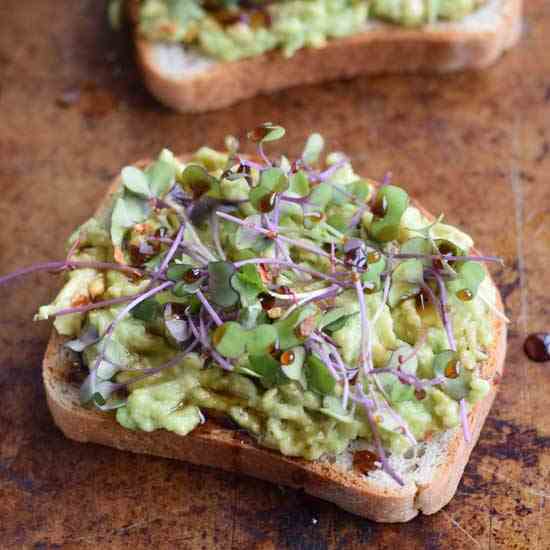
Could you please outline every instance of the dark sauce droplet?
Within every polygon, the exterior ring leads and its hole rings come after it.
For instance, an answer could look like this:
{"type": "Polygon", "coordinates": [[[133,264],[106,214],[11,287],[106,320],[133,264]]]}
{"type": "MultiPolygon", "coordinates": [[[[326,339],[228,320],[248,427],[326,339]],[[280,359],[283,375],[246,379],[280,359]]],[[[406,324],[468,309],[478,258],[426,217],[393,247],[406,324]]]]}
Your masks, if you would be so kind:
{"type": "Polygon", "coordinates": [[[259,300],[263,310],[267,311],[271,309],[275,306],[276,300],[276,298],[267,293],[261,293],[258,297],[259,300]]]}
{"type": "Polygon", "coordinates": [[[289,365],[293,362],[295,358],[295,353],[290,350],[286,350],[288,351],[283,352],[280,358],[280,360],[281,364],[285,365],[289,365]]]}
{"type": "Polygon", "coordinates": [[[139,246],[134,245],[130,245],[128,248],[131,264],[133,266],[141,266],[147,259],[147,255],[143,254],[140,250],[139,246]]]}
{"type": "Polygon", "coordinates": [[[452,360],[448,362],[444,370],[445,377],[452,379],[457,379],[460,374],[460,372],[459,363],[457,359],[452,359],[452,360]]]}
{"type": "Polygon", "coordinates": [[[473,293],[468,289],[465,288],[460,290],[455,295],[462,301],[471,301],[473,298],[473,293]]]}
{"type": "Polygon", "coordinates": [[[379,460],[376,454],[372,452],[367,450],[361,451],[356,451],[353,456],[353,468],[365,474],[378,469],[376,464],[379,460]]]}
{"type": "Polygon", "coordinates": [[[414,391],[414,394],[417,400],[421,401],[421,400],[425,399],[427,394],[425,390],[421,388],[419,388],[414,391]]]}
{"type": "Polygon", "coordinates": [[[272,211],[274,209],[276,200],[277,193],[273,192],[266,195],[259,201],[258,206],[258,210],[263,213],[267,213],[272,211]]]}
{"type": "Polygon", "coordinates": [[[200,269],[196,268],[191,268],[184,273],[183,278],[185,282],[190,284],[195,282],[199,280],[201,276],[201,272],[200,269]]]}
{"type": "Polygon", "coordinates": [[[267,126],[263,125],[255,128],[255,129],[248,133],[248,139],[255,142],[259,142],[261,141],[267,136],[271,129],[267,126]]]}
{"type": "Polygon", "coordinates": [[[377,199],[373,205],[371,210],[373,215],[377,218],[382,218],[386,215],[388,205],[385,197],[384,196],[381,200],[377,199]]]}
{"type": "Polygon", "coordinates": [[[550,333],[531,333],[526,339],[524,343],[524,350],[528,358],[537,362],[543,362],[550,361],[550,333]]]}

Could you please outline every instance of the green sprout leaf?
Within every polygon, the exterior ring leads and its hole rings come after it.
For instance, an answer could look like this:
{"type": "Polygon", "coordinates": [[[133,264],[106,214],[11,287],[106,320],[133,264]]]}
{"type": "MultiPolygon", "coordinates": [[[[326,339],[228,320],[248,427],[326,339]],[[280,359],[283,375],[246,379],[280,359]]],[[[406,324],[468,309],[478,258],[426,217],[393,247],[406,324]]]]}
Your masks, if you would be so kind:
{"type": "Polygon", "coordinates": [[[168,268],[166,272],[166,277],[170,280],[175,282],[179,282],[183,279],[185,274],[191,269],[193,269],[193,265],[182,263],[184,264],[180,264],[172,263],[168,268]]]}
{"type": "Polygon", "coordinates": [[[121,400],[113,400],[111,399],[115,392],[119,390],[120,385],[106,380],[97,379],[96,372],[92,372],[87,376],[80,389],[80,404],[87,405],[93,404],[104,410],[113,409],[121,406],[125,403],[121,400]]]}
{"type": "Polygon", "coordinates": [[[239,294],[235,291],[231,285],[231,279],[236,270],[230,262],[219,261],[217,262],[209,262],[208,267],[209,279],[208,277],[209,293],[210,299],[216,304],[222,307],[229,307],[235,305],[239,299],[239,294]]]}
{"type": "MultiPolygon", "coordinates": [[[[367,264],[367,270],[363,273],[361,277],[363,282],[373,284],[375,290],[379,290],[381,286],[381,273],[385,270],[386,266],[386,260],[382,254],[378,254],[379,257],[377,261],[369,262],[367,264]]],[[[369,254],[373,253],[374,249],[367,248],[367,259],[369,254]]]]}
{"type": "Polygon", "coordinates": [[[247,332],[238,322],[229,321],[217,327],[212,334],[212,341],[216,350],[223,356],[229,358],[237,358],[244,354],[248,337],[247,332]]]}
{"type": "Polygon", "coordinates": [[[258,272],[256,265],[248,264],[243,266],[237,271],[234,274],[231,279],[231,285],[234,290],[237,291],[240,297],[241,305],[244,307],[248,307],[254,304],[257,300],[258,295],[266,291],[266,288],[258,272]]]}
{"type": "Polygon", "coordinates": [[[319,183],[312,191],[309,197],[309,204],[316,206],[322,211],[324,211],[329,202],[332,200],[333,194],[333,188],[326,183],[319,183]]]}
{"type": "Polygon", "coordinates": [[[374,220],[371,225],[370,232],[375,240],[385,242],[393,240],[397,238],[399,234],[399,226],[401,218],[409,203],[409,199],[407,193],[402,189],[396,186],[388,185],[379,189],[376,198],[376,203],[373,208],[374,220]]]}
{"type": "Polygon", "coordinates": [[[301,197],[304,197],[308,195],[310,191],[310,186],[308,177],[304,171],[300,170],[290,176],[289,181],[289,191],[298,195],[301,197]]]}
{"type": "Polygon", "coordinates": [[[209,174],[206,169],[199,165],[191,164],[186,166],[182,172],[177,178],[178,183],[183,189],[189,193],[196,199],[207,193],[219,194],[219,183],[217,179],[209,174]]]}
{"type": "Polygon", "coordinates": [[[286,365],[281,365],[281,368],[286,376],[290,379],[300,382],[303,387],[307,389],[307,382],[305,376],[304,364],[306,355],[305,349],[300,345],[289,350],[294,354],[294,360],[290,363],[286,365]]]}
{"type": "Polygon", "coordinates": [[[269,354],[265,353],[260,355],[251,355],[249,358],[249,369],[261,376],[262,382],[268,387],[279,385],[288,381],[278,361],[269,354]]]}
{"type": "Polygon", "coordinates": [[[124,187],[138,196],[148,199],[151,195],[151,191],[148,178],[143,171],[133,166],[127,166],[121,170],[121,179],[124,187]]]}
{"type": "Polygon", "coordinates": [[[366,202],[369,198],[372,192],[373,187],[369,181],[364,179],[358,179],[351,184],[351,191],[354,196],[362,203],[366,202]]]}
{"type": "Polygon", "coordinates": [[[263,324],[248,333],[247,350],[250,355],[259,355],[266,352],[277,340],[278,336],[277,331],[273,325],[269,324],[263,324]]]}
{"type": "Polygon", "coordinates": [[[395,307],[401,302],[417,294],[420,290],[420,285],[423,281],[423,264],[421,260],[416,259],[412,259],[401,262],[394,270],[392,276],[392,283],[388,298],[388,303],[391,308],[395,307]]]}
{"type": "Polygon", "coordinates": [[[320,358],[312,354],[306,358],[306,378],[308,383],[308,387],[322,394],[331,394],[335,387],[336,381],[329,370],[320,358]]]}
{"type": "Polygon", "coordinates": [[[252,205],[255,209],[261,212],[266,212],[273,208],[274,204],[269,199],[273,194],[284,191],[288,188],[289,183],[287,177],[280,167],[272,167],[261,172],[260,178],[258,186],[254,188],[250,191],[249,198],[252,205]]]}
{"type": "Polygon", "coordinates": [[[162,311],[162,307],[156,299],[153,297],[142,301],[135,306],[131,311],[131,315],[135,318],[141,320],[145,322],[150,322],[159,317],[162,311]]]}
{"type": "MultiPolygon", "coordinates": [[[[257,252],[261,252],[271,245],[272,241],[262,234],[249,227],[239,225],[235,237],[235,247],[239,250],[244,250],[251,249],[257,252]]],[[[261,225],[261,214],[256,214],[248,217],[244,220],[247,224],[255,226],[261,225]]]]}
{"type": "Polygon", "coordinates": [[[255,142],[260,143],[265,143],[275,141],[281,139],[285,134],[285,130],[283,127],[275,125],[270,122],[266,122],[253,130],[247,134],[248,139],[255,142]]]}
{"type": "Polygon", "coordinates": [[[309,317],[315,316],[319,310],[317,308],[313,303],[296,310],[286,318],[278,321],[273,325],[277,330],[279,341],[279,346],[282,351],[292,347],[300,345],[305,339],[297,335],[297,329],[302,322],[309,317]]]}
{"type": "Polygon", "coordinates": [[[348,225],[350,218],[345,216],[340,213],[336,213],[331,215],[327,218],[327,224],[333,227],[342,233],[348,232],[348,225]]]}
{"type": "Polygon", "coordinates": [[[308,138],[301,156],[304,161],[307,165],[313,165],[317,163],[325,145],[323,137],[317,133],[312,133],[308,138]]]}
{"type": "Polygon", "coordinates": [[[174,181],[176,174],[176,167],[171,163],[162,160],[158,160],[148,167],[145,172],[149,181],[151,190],[154,195],[158,197],[163,197],[170,189],[174,181]]]}
{"type": "Polygon", "coordinates": [[[459,279],[457,281],[453,281],[453,285],[461,287],[456,292],[457,297],[465,301],[468,301],[474,298],[477,294],[480,285],[485,278],[486,274],[484,267],[479,262],[473,261],[466,261],[460,265],[457,269],[459,279]]]}
{"type": "Polygon", "coordinates": [[[435,355],[433,363],[434,372],[436,376],[443,376],[445,380],[442,385],[443,389],[449,396],[458,401],[468,396],[469,390],[469,382],[472,375],[460,364],[458,354],[450,350],[446,350],[435,355]]]}
{"type": "Polygon", "coordinates": [[[330,395],[325,395],[323,398],[323,406],[320,410],[320,412],[341,422],[348,424],[352,423],[354,419],[352,415],[347,411],[346,411],[342,405],[342,400],[336,396],[330,395]]]}
{"type": "Polygon", "coordinates": [[[196,281],[189,283],[182,281],[178,283],[172,288],[172,292],[176,297],[181,298],[194,294],[201,286],[206,277],[202,277],[196,281]]]}
{"type": "MultiPolygon", "coordinates": [[[[405,254],[410,254],[431,255],[435,253],[433,245],[430,239],[422,237],[415,237],[406,241],[401,247],[399,252],[405,254]]],[[[427,266],[431,265],[432,261],[429,259],[423,259],[422,263],[427,266]]]]}
{"type": "Polygon", "coordinates": [[[111,238],[114,245],[120,247],[124,238],[125,234],[128,229],[136,224],[144,221],[148,216],[150,212],[150,208],[146,200],[131,194],[125,193],[117,199],[115,203],[111,218],[111,238]]]}
{"type": "Polygon", "coordinates": [[[239,321],[243,327],[247,329],[251,329],[255,327],[259,324],[267,320],[268,318],[261,305],[259,302],[255,302],[255,303],[247,307],[240,308],[239,317],[239,321]]]}
{"type": "MultiPolygon", "coordinates": [[[[344,327],[348,320],[349,320],[359,314],[357,313],[350,314],[345,314],[340,316],[335,320],[331,322],[324,326],[323,330],[327,332],[332,333],[337,331],[344,327]]],[[[344,309],[346,308],[341,308],[344,309]]]]}

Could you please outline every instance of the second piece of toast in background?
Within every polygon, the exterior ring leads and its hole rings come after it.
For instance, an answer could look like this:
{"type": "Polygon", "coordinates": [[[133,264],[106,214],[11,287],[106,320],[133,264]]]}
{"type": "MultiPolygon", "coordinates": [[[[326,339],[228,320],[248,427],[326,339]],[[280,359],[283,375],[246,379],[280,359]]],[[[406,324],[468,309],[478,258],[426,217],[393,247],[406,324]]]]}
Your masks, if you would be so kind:
{"type": "MultiPolygon", "coordinates": [[[[331,32],[320,33],[318,43],[310,35],[305,40],[305,47],[296,47],[284,42],[288,36],[278,37],[279,46],[258,45],[255,41],[266,39],[263,34],[254,34],[253,42],[243,45],[238,41],[251,25],[265,25],[268,38],[271,15],[255,24],[250,16],[250,8],[242,8],[242,2],[232,3],[231,16],[242,14],[237,19],[220,24],[200,42],[186,34],[179,28],[168,19],[161,19],[158,25],[154,9],[143,19],[143,8],[152,1],[126,0],[126,10],[132,23],[138,63],[147,87],[155,97],[168,106],[182,112],[199,112],[221,108],[262,93],[268,93],[298,85],[352,77],[363,74],[402,73],[439,73],[487,67],[518,41],[521,27],[522,0],[481,0],[480,5],[472,3],[471,12],[455,20],[436,19],[431,22],[407,19],[390,22],[371,16],[373,2],[364,2],[365,21],[352,23],[342,32],[350,35],[326,40],[331,32]],[[211,40],[205,47],[217,52],[218,57],[206,52],[201,43],[211,40]],[[226,50],[215,41],[225,39],[229,32],[226,50]],[[255,49],[268,51],[254,55],[255,49]]],[[[409,0],[401,5],[451,5],[453,0],[433,2],[409,0]]],[[[211,8],[198,2],[212,20],[220,14],[218,2],[216,10],[212,16],[211,8]]],[[[263,10],[272,10],[273,2],[266,6],[260,1],[263,10]]],[[[154,0],[156,7],[166,5],[164,1],[154,0]]],[[[469,4],[464,0],[456,0],[454,5],[469,4]]],[[[259,10],[257,1],[253,10],[259,10]]],[[[350,15],[346,11],[341,17],[350,15]]]]}

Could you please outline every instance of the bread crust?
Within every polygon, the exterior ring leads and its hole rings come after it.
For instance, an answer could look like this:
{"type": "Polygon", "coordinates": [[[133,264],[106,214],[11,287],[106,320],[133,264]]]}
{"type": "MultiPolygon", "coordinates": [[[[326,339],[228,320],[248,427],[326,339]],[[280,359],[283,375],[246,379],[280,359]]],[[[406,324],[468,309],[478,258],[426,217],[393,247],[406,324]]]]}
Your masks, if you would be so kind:
{"type": "MultiPolygon", "coordinates": [[[[128,430],[117,423],[114,414],[82,407],[79,402],[79,383],[74,380],[74,354],[62,346],[67,339],[53,330],[43,359],[43,378],[49,408],[56,424],[68,438],[81,442],[93,442],[122,450],[170,458],[244,474],[294,488],[301,488],[307,493],[331,502],[350,512],[378,522],[407,522],[420,512],[427,514],[435,513],[450,501],[462,476],[465,467],[496,394],[497,388],[493,383],[489,394],[472,408],[469,414],[472,437],[470,442],[465,442],[461,429],[455,429],[447,446],[446,459],[437,466],[430,483],[423,486],[408,481],[403,488],[396,483],[381,485],[374,480],[353,470],[348,470],[327,462],[288,457],[260,446],[242,430],[229,429],[219,422],[211,419],[184,437],[164,430],[158,430],[150,433],[128,430]]],[[[483,369],[483,376],[489,378],[502,373],[506,349],[506,324],[496,315],[493,320],[495,336],[489,359],[483,369]]],[[[100,216],[110,205],[111,199],[119,184],[118,178],[110,187],[106,197],[96,212],[100,216]]],[[[502,302],[497,291],[497,308],[502,311],[502,302]]]]}
{"type": "MultiPolygon", "coordinates": [[[[482,69],[493,63],[519,40],[521,30],[522,0],[489,0],[500,2],[498,22],[491,28],[477,29],[461,28],[460,23],[440,23],[420,29],[409,29],[378,22],[369,24],[369,31],[345,38],[331,40],[321,49],[303,48],[287,59],[278,50],[239,61],[213,63],[202,70],[169,75],[158,68],[154,53],[155,45],[134,34],[137,58],[146,85],[152,94],[163,103],[179,112],[201,112],[225,107],[247,98],[299,85],[338,79],[347,79],[364,74],[401,73],[443,73],[468,69],[482,69]]],[[[135,16],[135,6],[129,10],[135,16]]]]}

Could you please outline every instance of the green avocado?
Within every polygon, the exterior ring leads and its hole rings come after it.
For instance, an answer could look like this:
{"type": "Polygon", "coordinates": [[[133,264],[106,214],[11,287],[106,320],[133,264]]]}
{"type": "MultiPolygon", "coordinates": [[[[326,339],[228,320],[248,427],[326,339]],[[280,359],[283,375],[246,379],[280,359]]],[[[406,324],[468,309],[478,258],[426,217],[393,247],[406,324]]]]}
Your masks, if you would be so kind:
{"type": "MultiPolygon", "coordinates": [[[[468,255],[473,242],[465,233],[440,221],[431,224],[414,206],[403,204],[404,212],[386,222],[396,240],[378,239],[369,224],[378,222],[374,216],[354,216],[374,196],[374,187],[354,173],[351,163],[340,156],[327,157],[340,164],[321,185],[313,177],[301,194],[284,185],[278,193],[291,201],[280,203],[278,232],[287,239],[282,252],[273,244],[253,250],[254,226],[262,221],[262,201],[246,201],[252,189],[257,189],[260,178],[257,168],[233,173],[228,155],[203,147],[191,162],[215,183],[212,195],[196,198],[194,205],[205,209],[207,222],[195,225],[167,190],[186,170],[167,150],[161,156],[166,166],[162,202],[149,209],[152,171],[126,171],[126,192],[141,214],[136,222],[126,216],[113,242],[108,221],[96,219],[83,225],[70,240],[78,249],[74,260],[117,263],[122,256],[138,263],[140,276],[117,269],[76,268],[69,272],[65,285],[51,305],[40,307],[39,320],[82,302],[109,300],[109,305],[56,318],[57,332],[74,338],[90,371],[98,364],[96,386],[101,407],[112,403],[100,390],[122,384],[128,393],[113,402],[118,422],[128,429],[149,431],[164,429],[184,436],[204,421],[203,409],[225,413],[263,445],[287,455],[313,459],[343,452],[352,440],[373,437],[363,405],[348,396],[359,386],[379,405],[374,419],[384,447],[397,454],[407,451],[413,437],[419,442],[431,434],[460,424],[459,401],[469,406],[486,396],[492,385],[479,374],[493,340],[491,304],[495,302],[495,290],[480,263],[447,262],[447,307],[457,348],[453,353],[438,311],[417,299],[422,288],[433,284],[424,271],[430,269],[431,241],[443,240],[468,255]],[[329,224],[327,212],[342,212],[342,197],[352,197],[359,181],[365,188],[359,199],[346,200],[347,221],[337,228],[329,224]],[[185,246],[175,252],[162,279],[154,280],[179,234],[185,246]],[[215,239],[211,208],[224,204],[215,239]],[[363,340],[367,345],[374,374],[365,375],[363,340]],[[199,335],[202,344],[186,354],[181,351],[199,335]],[[339,263],[332,265],[326,251],[337,248],[339,263]],[[284,257],[279,269],[266,274],[269,263],[284,257]],[[362,305],[353,282],[364,284],[362,305]],[[104,337],[86,343],[84,335],[91,332],[104,337]],[[423,259],[398,256],[400,251],[423,255],[423,259]],[[147,294],[147,298],[127,310],[130,301],[147,294]],[[308,198],[307,208],[286,208],[300,203],[308,198]],[[321,271],[331,282],[309,275],[321,271]],[[351,275],[355,268],[365,269],[362,277],[351,275]],[[391,284],[387,288],[383,277],[392,272],[391,284]],[[446,368],[451,359],[457,376],[446,368]],[[425,388],[413,386],[410,376],[425,388]],[[351,381],[346,388],[343,371],[351,381]],[[437,376],[448,378],[431,384],[437,376]],[[357,262],[352,270],[346,262],[357,262]]],[[[110,216],[120,221],[120,211],[126,211],[126,194],[119,194],[119,209],[110,216]]],[[[281,2],[288,10],[295,2],[281,2]]]]}
{"type": "Polygon", "coordinates": [[[459,20],[475,10],[485,0],[278,0],[274,2],[259,0],[244,3],[237,0],[217,0],[206,2],[198,0],[144,0],[140,6],[139,29],[142,35],[150,40],[171,41],[181,42],[198,48],[202,54],[221,60],[230,61],[259,55],[273,49],[280,49],[285,56],[291,56],[299,49],[306,47],[318,48],[325,46],[328,40],[357,34],[365,30],[367,21],[381,19],[401,26],[418,26],[439,20],[459,20]]]}

